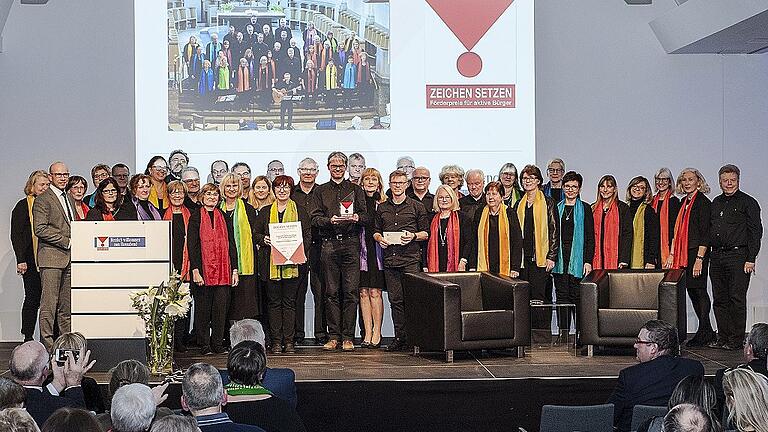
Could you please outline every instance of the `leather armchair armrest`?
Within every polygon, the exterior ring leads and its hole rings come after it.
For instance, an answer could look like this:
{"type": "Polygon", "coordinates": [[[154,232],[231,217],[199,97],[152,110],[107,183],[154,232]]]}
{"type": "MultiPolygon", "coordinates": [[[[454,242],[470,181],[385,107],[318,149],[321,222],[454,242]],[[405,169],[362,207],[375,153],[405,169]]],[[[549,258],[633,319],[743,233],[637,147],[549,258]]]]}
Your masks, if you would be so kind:
{"type": "Polygon", "coordinates": [[[601,291],[607,292],[608,286],[608,282],[607,271],[603,270],[594,270],[583,278],[580,284],[580,300],[579,304],[581,319],[581,331],[582,343],[587,344],[595,344],[599,338],[598,317],[598,310],[600,307],[599,297],[601,291]]]}
{"type": "Polygon", "coordinates": [[[686,285],[685,269],[666,270],[664,277],[660,283],[658,291],[658,315],[660,319],[675,325],[678,329],[678,335],[681,343],[687,338],[686,285]]]}
{"type": "Polygon", "coordinates": [[[522,281],[510,278],[506,276],[493,274],[485,272],[481,274],[481,292],[484,310],[514,310],[515,303],[514,294],[514,290],[522,281]]]}
{"type": "Polygon", "coordinates": [[[461,340],[461,297],[458,285],[445,280],[429,277],[428,274],[419,273],[411,274],[404,274],[403,282],[406,326],[409,343],[420,347],[426,350],[444,350],[446,346],[461,340]]]}

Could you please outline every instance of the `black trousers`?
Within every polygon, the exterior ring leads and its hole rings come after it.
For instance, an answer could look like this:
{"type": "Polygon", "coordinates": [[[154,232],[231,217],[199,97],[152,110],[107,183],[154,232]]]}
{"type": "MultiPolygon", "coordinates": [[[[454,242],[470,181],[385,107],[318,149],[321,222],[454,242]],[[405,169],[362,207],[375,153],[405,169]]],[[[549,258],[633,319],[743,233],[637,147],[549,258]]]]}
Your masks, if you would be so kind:
{"type": "Polygon", "coordinates": [[[279,345],[282,343],[293,343],[295,326],[296,304],[296,294],[298,290],[299,277],[290,279],[274,280],[267,281],[267,299],[268,303],[267,312],[269,317],[270,335],[274,344],[279,345]]]}
{"type": "MultiPolygon", "coordinates": [[[[530,296],[531,300],[540,300],[546,303],[546,290],[547,286],[550,282],[550,276],[545,267],[538,267],[535,262],[535,258],[531,257],[525,257],[523,267],[520,272],[520,278],[528,282],[530,287],[530,296]]],[[[532,308],[531,312],[532,326],[533,329],[542,329],[551,330],[551,313],[546,313],[549,311],[542,308],[532,308]]]]}
{"type": "Polygon", "coordinates": [[[287,125],[289,128],[292,127],[292,123],[293,113],[294,109],[292,101],[281,101],[280,112],[281,128],[285,128],[285,118],[287,115],[287,125]]]}
{"type": "Polygon", "coordinates": [[[198,340],[198,344],[202,347],[209,347],[215,350],[222,350],[224,341],[227,315],[227,307],[229,302],[230,292],[230,287],[225,285],[217,286],[202,286],[198,291],[198,296],[195,300],[195,312],[196,332],[198,340]]]}
{"type": "Polygon", "coordinates": [[[309,285],[313,296],[314,304],[314,337],[319,340],[326,339],[328,335],[324,303],[325,281],[323,275],[321,256],[321,243],[313,244],[309,249],[308,265],[300,266],[299,282],[296,301],[295,334],[296,338],[305,338],[305,312],[306,293],[309,285]]]}
{"type": "Polygon", "coordinates": [[[21,332],[24,336],[24,341],[29,341],[33,339],[34,332],[37,325],[42,289],[41,278],[36,266],[28,264],[27,270],[22,277],[24,289],[24,299],[21,314],[21,332]]]}
{"type": "Polygon", "coordinates": [[[407,332],[405,327],[405,323],[404,308],[405,310],[402,282],[402,279],[405,273],[417,273],[421,271],[421,267],[420,263],[414,263],[400,267],[385,267],[383,271],[390,305],[395,337],[403,340],[407,340],[407,332]]]}
{"type": "Polygon", "coordinates": [[[711,255],[710,274],[713,290],[713,306],[718,329],[719,338],[725,342],[741,346],[744,341],[747,314],[746,307],[746,296],[751,274],[745,273],[744,268],[746,260],[746,248],[727,251],[713,251],[711,255]]]}
{"type": "MultiPolygon", "coordinates": [[[[575,310],[575,326],[577,334],[580,328],[580,285],[581,279],[569,274],[552,274],[556,291],[557,303],[571,303],[576,305],[575,310]]],[[[563,309],[558,308],[558,325],[561,330],[570,330],[571,314],[563,309]]]]}
{"type": "Polygon", "coordinates": [[[687,291],[692,302],[694,310],[698,319],[699,323],[696,335],[700,335],[704,337],[708,336],[714,332],[712,328],[710,319],[711,301],[707,289],[707,279],[710,255],[706,254],[702,263],[702,268],[701,275],[695,279],[693,276],[693,267],[695,263],[697,254],[697,248],[693,248],[688,250],[688,264],[686,268],[686,281],[687,291]]]}
{"type": "Polygon", "coordinates": [[[359,255],[360,247],[359,239],[353,236],[340,239],[324,240],[321,246],[321,257],[326,284],[325,310],[328,326],[329,338],[333,340],[353,340],[359,299],[358,294],[360,270],[360,259],[359,255]]]}

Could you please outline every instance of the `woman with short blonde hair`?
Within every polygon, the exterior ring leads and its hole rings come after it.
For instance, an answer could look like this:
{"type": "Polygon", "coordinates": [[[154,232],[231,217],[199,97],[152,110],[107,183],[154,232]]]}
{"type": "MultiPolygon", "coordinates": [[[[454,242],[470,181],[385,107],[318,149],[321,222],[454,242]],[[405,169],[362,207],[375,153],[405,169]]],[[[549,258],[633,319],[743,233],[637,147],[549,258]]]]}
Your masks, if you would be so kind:
{"type": "MultiPolygon", "coordinates": [[[[78,356],[84,356],[88,351],[87,340],[84,335],[78,332],[71,332],[60,335],[54,342],[51,349],[52,363],[56,363],[58,350],[72,350],[79,351],[78,356]]],[[[84,376],[81,385],[83,392],[84,399],[87,409],[96,413],[101,413],[105,411],[105,404],[99,386],[93,378],[84,376]]]]}
{"type": "MultiPolygon", "coordinates": [[[[383,318],[383,300],[381,294],[386,285],[383,270],[383,258],[381,246],[373,238],[374,230],[370,227],[363,226],[360,232],[360,274],[359,291],[361,315],[363,322],[363,341],[360,347],[375,349],[379,348],[381,343],[381,329],[383,318]]],[[[370,220],[375,220],[377,206],[387,200],[387,196],[383,192],[383,182],[380,172],[374,168],[365,168],[361,174],[360,183],[366,198],[366,210],[370,220]]]]}

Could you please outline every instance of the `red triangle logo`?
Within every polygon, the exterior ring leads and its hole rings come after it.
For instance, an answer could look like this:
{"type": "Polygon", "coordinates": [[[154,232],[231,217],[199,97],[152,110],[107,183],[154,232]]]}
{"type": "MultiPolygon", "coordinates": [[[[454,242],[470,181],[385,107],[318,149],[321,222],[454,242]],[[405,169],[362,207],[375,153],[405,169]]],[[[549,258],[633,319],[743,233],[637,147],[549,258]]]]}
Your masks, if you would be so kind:
{"type": "Polygon", "coordinates": [[[426,1],[465,47],[470,52],[513,2],[515,0],[479,0],[472,2],[466,2],[455,0],[426,0],[426,1]]]}

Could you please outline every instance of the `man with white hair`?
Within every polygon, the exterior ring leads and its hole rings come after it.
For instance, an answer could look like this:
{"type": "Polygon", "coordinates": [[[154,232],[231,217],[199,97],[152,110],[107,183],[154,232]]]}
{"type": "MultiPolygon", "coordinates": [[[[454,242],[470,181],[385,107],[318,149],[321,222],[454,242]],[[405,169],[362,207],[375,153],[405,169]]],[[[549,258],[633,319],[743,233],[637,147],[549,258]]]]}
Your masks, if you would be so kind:
{"type": "Polygon", "coordinates": [[[92,367],[94,362],[88,363],[90,352],[82,353],[77,360],[70,358],[62,367],[53,361],[53,382],[47,387],[42,387],[51,372],[49,368],[49,355],[45,348],[39,341],[29,341],[18,346],[12,351],[9,366],[11,379],[25,388],[26,396],[26,409],[40,426],[58,409],[64,407],[85,407],[83,392],[80,385],[84,374],[92,367]]]}
{"type": "Polygon", "coordinates": [[[156,408],[156,402],[152,391],[148,386],[138,383],[121,386],[115,393],[112,398],[110,413],[112,424],[111,432],[144,432],[149,429],[155,416],[156,408]]]}
{"type": "Polygon", "coordinates": [[[202,432],[223,432],[227,431],[248,432],[263,432],[262,428],[250,425],[238,424],[231,421],[226,413],[222,412],[222,407],[227,401],[227,394],[224,390],[220,374],[216,368],[208,364],[202,363],[195,363],[189,367],[184,376],[182,383],[182,391],[181,404],[184,410],[189,411],[195,418],[202,432]]]}
{"type": "Polygon", "coordinates": [[[399,158],[398,157],[396,169],[405,172],[409,181],[411,179],[414,171],[416,167],[415,162],[413,158],[409,156],[403,156],[399,158]]]}
{"type": "MultiPolygon", "coordinates": [[[[294,371],[288,368],[271,368],[267,367],[265,370],[262,385],[276,396],[286,401],[295,409],[297,405],[297,393],[295,383],[295,375],[294,371]]],[[[230,329],[230,336],[231,346],[233,347],[245,340],[254,341],[265,347],[265,333],[260,322],[253,319],[244,319],[235,322],[230,329]]],[[[229,376],[227,370],[220,370],[223,381],[225,385],[229,382],[229,376]]]]}
{"type": "Polygon", "coordinates": [[[465,181],[469,194],[459,199],[460,208],[469,218],[469,220],[474,220],[474,213],[485,205],[485,195],[484,191],[485,183],[485,176],[483,171],[478,169],[469,169],[465,175],[465,181]]]}
{"type": "Polygon", "coordinates": [[[366,163],[365,158],[362,154],[358,153],[352,153],[348,158],[348,177],[351,182],[356,184],[361,185],[361,177],[363,172],[366,168],[366,163]]]}

